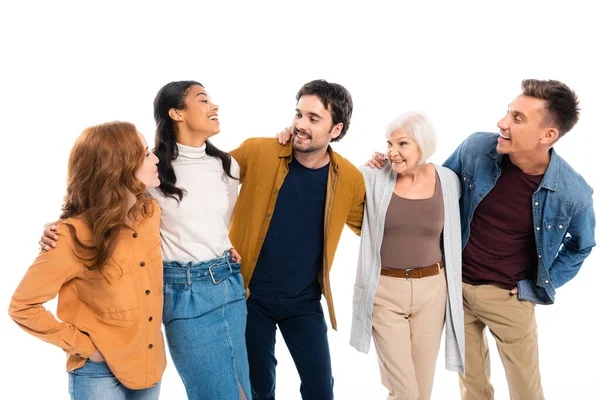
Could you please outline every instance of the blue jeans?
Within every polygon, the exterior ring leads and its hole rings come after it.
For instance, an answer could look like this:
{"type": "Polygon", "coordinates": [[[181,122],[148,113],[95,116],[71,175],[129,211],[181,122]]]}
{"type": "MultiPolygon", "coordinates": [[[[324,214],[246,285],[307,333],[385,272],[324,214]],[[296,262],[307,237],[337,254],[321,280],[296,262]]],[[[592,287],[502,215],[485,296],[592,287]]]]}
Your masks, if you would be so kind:
{"type": "Polygon", "coordinates": [[[117,380],[105,362],[95,362],[88,359],[83,366],[69,372],[69,395],[72,400],[92,400],[96,399],[109,400],[155,400],[159,398],[160,388],[160,381],[153,387],[145,389],[135,390],[127,388],[117,380]]]}
{"type": "Polygon", "coordinates": [[[190,262],[164,261],[164,301],[163,318],[169,350],[173,361],[185,387],[189,399],[216,400],[228,400],[241,399],[241,390],[247,399],[251,399],[248,359],[246,348],[245,335],[247,310],[245,300],[245,291],[239,265],[233,262],[228,251],[224,255],[212,260],[196,263],[190,262]]]}

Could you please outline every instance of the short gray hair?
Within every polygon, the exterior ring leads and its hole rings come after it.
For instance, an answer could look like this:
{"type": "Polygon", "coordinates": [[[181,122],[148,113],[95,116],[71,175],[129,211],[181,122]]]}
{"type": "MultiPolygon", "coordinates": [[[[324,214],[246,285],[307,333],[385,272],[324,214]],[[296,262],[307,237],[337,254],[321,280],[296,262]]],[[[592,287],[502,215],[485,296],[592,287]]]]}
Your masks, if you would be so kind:
{"type": "Polygon", "coordinates": [[[430,156],[435,152],[437,144],[437,136],[429,117],[423,113],[419,112],[407,112],[397,117],[391,122],[388,125],[386,129],[386,137],[388,138],[393,133],[401,129],[403,129],[408,136],[416,142],[421,152],[421,156],[420,163],[425,163],[430,156]]]}

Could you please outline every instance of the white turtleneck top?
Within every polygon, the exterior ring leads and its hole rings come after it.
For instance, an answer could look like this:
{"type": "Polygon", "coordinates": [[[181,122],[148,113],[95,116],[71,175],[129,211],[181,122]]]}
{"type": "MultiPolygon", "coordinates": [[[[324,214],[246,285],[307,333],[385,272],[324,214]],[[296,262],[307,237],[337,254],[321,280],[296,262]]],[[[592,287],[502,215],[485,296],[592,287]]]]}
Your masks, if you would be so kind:
{"type": "MultiPolygon", "coordinates": [[[[206,144],[199,148],[178,144],[179,156],[172,162],[177,179],[175,185],[185,191],[180,204],[174,199],[166,196],[156,188],[149,189],[150,193],[160,206],[162,212],[160,226],[163,260],[190,261],[206,261],[220,256],[232,247],[228,234],[230,224],[237,198],[239,181],[225,175],[220,159],[206,155],[206,144]]],[[[232,157],[231,173],[235,178],[239,177],[239,165],[232,157]]]]}

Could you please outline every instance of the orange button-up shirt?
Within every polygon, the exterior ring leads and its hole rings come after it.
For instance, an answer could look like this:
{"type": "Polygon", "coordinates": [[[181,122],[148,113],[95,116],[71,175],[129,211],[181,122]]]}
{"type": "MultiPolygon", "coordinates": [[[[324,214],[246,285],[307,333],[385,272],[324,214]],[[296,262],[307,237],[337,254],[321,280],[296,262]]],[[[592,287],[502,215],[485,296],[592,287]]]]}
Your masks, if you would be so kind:
{"type": "Polygon", "coordinates": [[[164,344],[161,328],[163,300],[162,260],[160,246],[160,207],[153,201],[153,214],[131,228],[122,231],[112,256],[103,269],[104,277],[98,270],[89,270],[75,255],[74,241],[66,223],[75,226],[78,238],[88,245],[92,233],[84,223],[76,218],[68,219],[59,225],[57,232],[59,237],[55,249],[41,252],[28,270],[12,297],[9,309],[10,317],[25,331],[65,350],[68,356],[67,372],[82,367],[88,358],[97,348],[104,357],[111,371],[122,384],[131,389],[149,388],[160,381],[166,365],[164,344]],[[42,305],[46,302],[55,298],[58,293],[57,318],[42,305]]]}
{"type": "MultiPolygon", "coordinates": [[[[241,270],[245,286],[248,287],[268,230],[279,192],[288,171],[293,154],[292,140],[282,147],[275,138],[253,138],[247,140],[238,148],[230,152],[240,166],[240,180],[242,185],[230,227],[230,239],[242,257],[241,270]]],[[[337,246],[344,226],[348,226],[355,234],[360,234],[362,224],[365,195],[365,184],[361,173],[356,167],[329,147],[330,160],[325,205],[324,225],[323,264],[319,278],[322,291],[327,303],[331,322],[333,329],[337,327],[329,276],[337,246]]]]}

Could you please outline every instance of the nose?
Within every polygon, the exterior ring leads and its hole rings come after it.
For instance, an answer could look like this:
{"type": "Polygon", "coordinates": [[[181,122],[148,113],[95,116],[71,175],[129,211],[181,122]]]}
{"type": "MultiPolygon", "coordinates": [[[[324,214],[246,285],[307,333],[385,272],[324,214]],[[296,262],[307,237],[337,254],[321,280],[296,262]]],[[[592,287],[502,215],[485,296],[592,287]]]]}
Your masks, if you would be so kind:
{"type": "Polygon", "coordinates": [[[218,105],[213,102],[212,105],[214,111],[218,111],[219,109],[219,105],[218,105]]]}
{"type": "Polygon", "coordinates": [[[504,130],[508,129],[508,125],[506,121],[509,116],[509,114],[506,114],[502,119],[498,121],[497,125],[500,129],[504,130]]]}
{"type": "Polygon", "coordinates": [[[155,165],[159,163],[159,159],[154,152],[153,154],[152,152],[154,159],[154,163],[155,165]]]}
{"type": "Polygon", "coordinates": [[[306,121],[304,117],[297,119],[296,122],[295,127],[300,130],[307,130],[307,126],[306,121]]]}

